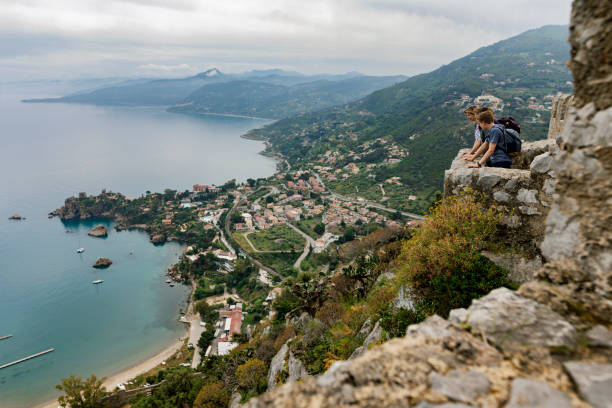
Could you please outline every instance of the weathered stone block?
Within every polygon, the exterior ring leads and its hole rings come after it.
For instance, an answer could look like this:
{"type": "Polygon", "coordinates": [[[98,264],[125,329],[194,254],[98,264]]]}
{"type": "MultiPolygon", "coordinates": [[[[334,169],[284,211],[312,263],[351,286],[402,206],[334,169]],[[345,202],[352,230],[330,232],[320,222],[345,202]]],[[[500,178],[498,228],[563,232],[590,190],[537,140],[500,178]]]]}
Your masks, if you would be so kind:
{"type": "Polygon", "coordinates": [[[590,346],[612,347],[612,331],[601,325],[597,325],[589,330],[586,334],[586,338],[590,346]]]}
{"type": "Polygon", "coordinates": [[[517,200],[522,203],[529,204],[533,204],[538,203],[537,194],[538,196],[538,191],[536,190],[529,190],[522,188],[518,190],[517,199],[517,200]]]}
{"type": "Polygon", "coordinates": [[[564,366],[577,386],[581,396],[596,408],[608,408],[612,407],[612,364],[603,364],[578,361],[564,362],[564,366]]]}
{"type": "Polygon", "coordinates": [[[527,346],[562,347],[574,348],[576,342],[577,334],[573,326],[566,321],[549,307],[536,302],[506,288],[498,288],[481,298],[472,301],[472,305],[465,311],[451,312],[449,320],[459,322],[458,318],[468,316],[466,321],[476,333],[483,332],[487,338],[502,348],[511,350],[520,349],[527,346]]]}
{"type": "Polygon", "coordinates": [[[486,376],[477,371],[473,371],[463,372],[459,370],[453,370],[446,375],[441,375],[435,372],[430,374],[430,381],[432,385],[432,391],[445,396],[452,400],[471,403],[479,397],[487,394],[490,387],[490,383],[486,376]]]}
{"type": "Polygon", "coordinates": [[[542,174],[548,172],[551,168],[552,161],[553,159],[550,153],[547,152],[542,154],[535,157],[531,163],[530,167],[531,173],[542,174]]]}
{"type": "Polygon", "coordinates": [[[505,203],[509,202],[511,200],[511,196],[507,193],[503,191],[498,191],[493,194],[493,199],[498,202],[505,203]]]}
{"type": "Polygon", "coordinates": [[[477,182],[477,186],[483,189],[490,189],[496,185],[501,179],[501,176],[500,176],[496,174],[489,174],[485,172],[481,172],[477,182]]]}
{"type": "Polygon", "coordinates": [[[533,407],[544,408],[572,408],[571,400],[567,394],[551,387],[547,383],[521,378],[513,379],[510,399],[505,408],[529,408],[533,407]]]}

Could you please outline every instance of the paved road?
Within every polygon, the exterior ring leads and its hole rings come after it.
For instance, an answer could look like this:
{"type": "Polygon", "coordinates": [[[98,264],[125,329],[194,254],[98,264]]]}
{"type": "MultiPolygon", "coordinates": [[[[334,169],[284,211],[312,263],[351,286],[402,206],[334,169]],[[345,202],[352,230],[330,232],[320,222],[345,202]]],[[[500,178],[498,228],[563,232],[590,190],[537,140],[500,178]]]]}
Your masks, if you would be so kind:
{"type": "MultiPolygon", "coordinates": [[[[224,228],[227,236],[231,236],[230,225],[231,215],[235,210],[238,206],[247,201],[246,199],[242,199],[235,204],[228,212],[225,219],[225,223],[224,228]]],[[[282,280],[283,277],[278,272],[271,268],[262,264],[262,263],[257,260],[249,255],[244,251],[247,258],[258,267],[273,275],[279,276],[282,280]]],[[[275,188],[271,186],[265,186],[261,188],[275,188]]]]}
{"type": "Polygon", "coordinates": [[[293,266],[301,272],[301,264],[303,260],[307,257],[310,251],[311,247],[314,248],[315,240],[311,237],[302,231],[298,228],[286,221],[285,224],[297,232],[303,237],[304,237],[306,241],[305,246],[303,252],[300,256],[296,261],[293,266]]]}
{"type": "MultiPolygon", "coordinates": [[[[192,368],[196,368],[200,363],[201,359],[198,346],[197,344],[199,340],[204,329],[200,324],[200,318],[198,314],[193,311],[193,298],[191,298],[189,306],[187,313],[179,320],[190,325],[189,332],[189,340],[188,342],[193,344],[194,348],[194,355],[192,361],[192,368]]],[[[192,293],[191,295],[192,297],[195,290],[196,284],[193,280],[192,283],[192,293]]]]}

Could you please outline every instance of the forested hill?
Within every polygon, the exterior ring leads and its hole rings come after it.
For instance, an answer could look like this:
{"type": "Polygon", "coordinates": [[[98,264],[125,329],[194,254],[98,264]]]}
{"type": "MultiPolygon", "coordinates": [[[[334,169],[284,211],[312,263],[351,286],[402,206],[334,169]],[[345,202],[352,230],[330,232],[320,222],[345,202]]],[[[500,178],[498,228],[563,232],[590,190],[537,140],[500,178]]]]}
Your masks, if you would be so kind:
{"type": "Polygon", "coordinates": [[[145,80],[134,80],[102,88],[58,98],[31,99],[24,102],[52,102],[123,106],[149,106],[154,105],[171,106],[170,111],[182,113],[199,114],[208,113],[242,115],[278,119],[354,101],[380,89],[405,80],[406,76],[368,76],[355,72],[339,75],[307,75],[275,69],[269,70],[252,71],[236,74],[225,74],[213,68],[194,76],[184,78],[145,80]]]}
{"type": "Polygon", "coordinates": [[[307,82],[294,84],[289,82],[285,77],[283,83],[279,83],[278,78],[261,78],[213,84],[203,86],[191,94],[179,105],[168,109],[173,112],[190,113],[227,113],[268,118],[279,119],[354,101],[374,91],[402,81],[407,77],[403,76],[387,76],[381,77],[360,75],[355,77],[338,80],[325,78],[307,82]]]}
{"type": "Polygon", "coordinates": [[[354,103],[282,120],[249,133],[248,137],[269,139],[275,150],[281,153],[295,166],[329,165],[329,152],[338,151],[333,167],[340,168],[350,162],[375,162],[385,158],[383,146],[362,146],[381,137],[406,153],[391,164],[374,166],[342,182],[333,182],[332,186],[345,193],[355,192],[354,184],[359,186],[360,194],[377,200],[378,184],[392,176],[399,176],[404,190],[419,196],[419,200],[408,204],[406,200],[390,200],[397,207],[423,210],[428,200],[442,185],[444,171],[459,148],[469,146],[473,141],[473,126],[466,121],[461,111],[470,104],[493,105],[497,116],[513,116],[521,123],[525,140],[546,138],[552,98],[557,92],[572,92],[571,75],[565,64],[569,57],[568,26],[545,26],[480,49],[432,72],[412,77],[401,83],[375,92],[354,103]]]}

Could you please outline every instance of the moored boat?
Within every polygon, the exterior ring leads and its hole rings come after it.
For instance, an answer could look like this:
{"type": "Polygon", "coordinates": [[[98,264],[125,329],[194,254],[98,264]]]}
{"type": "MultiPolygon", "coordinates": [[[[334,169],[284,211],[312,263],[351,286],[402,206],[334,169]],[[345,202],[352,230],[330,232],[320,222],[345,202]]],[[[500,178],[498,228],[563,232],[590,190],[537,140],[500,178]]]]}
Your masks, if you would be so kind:
{"type": "Polygon", "coordinates": [[[105,281],[99,279],[97,280],[92,281],[92,284],[99,284],[105,281]]]}

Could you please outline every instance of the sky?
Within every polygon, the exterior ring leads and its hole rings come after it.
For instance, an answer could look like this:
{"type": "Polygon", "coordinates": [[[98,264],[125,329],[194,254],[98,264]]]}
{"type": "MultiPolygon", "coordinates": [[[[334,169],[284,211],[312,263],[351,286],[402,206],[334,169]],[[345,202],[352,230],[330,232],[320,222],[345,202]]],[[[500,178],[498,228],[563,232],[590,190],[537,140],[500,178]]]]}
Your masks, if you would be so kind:
{"type": "Polygon", "coordinates": [[[256,69],[278,68],[306,73],[340,73],[355,71],[373,75],[415,74],[429,71],[482,47],[531,29],[550,24],[569,24],[571,0],[347,0],[0,0],[0,80],[69,79],[111,77],[175,77],[188,76],[216,66],[223,72],[240,72],[256,69]]]}

